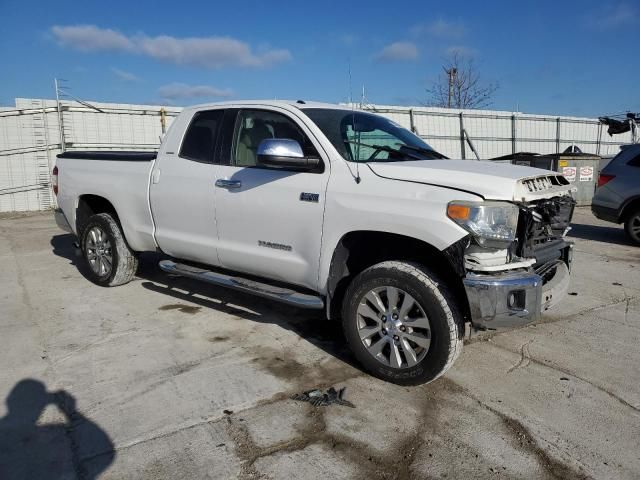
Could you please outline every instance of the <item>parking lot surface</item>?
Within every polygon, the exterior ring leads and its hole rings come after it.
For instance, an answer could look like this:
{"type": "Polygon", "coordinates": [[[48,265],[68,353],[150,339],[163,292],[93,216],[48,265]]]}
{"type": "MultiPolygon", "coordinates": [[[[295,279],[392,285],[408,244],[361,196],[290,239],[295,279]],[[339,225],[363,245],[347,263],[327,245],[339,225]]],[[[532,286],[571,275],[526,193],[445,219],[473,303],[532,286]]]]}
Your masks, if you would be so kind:
{"type": "Polygon", "coordinates": [[[407,388],[381,382],[360,371],[346,349],[338,325],[323,320],[319,315],[162,273],[157,267],[158,255],[144,254],[138,276],[130,285],[104,289],[85,280],[83,260],[75,256],[72,236],[58,230],[50,213],[0,217],[0,397],[0,470],[9,478],[151,479],[200,478],[368,478],[639,478],[640,468],[640,248],[628,244],[620,227],[596,220],[587,209],[577,209],[571,234],[576,244],[570,295],[540,322],[518,330],[470,339],[453,369],[433,384],[407,388]],[[346,398],[356,406],[315,407],[289,398],[295,393],[332,386],[346,387],[346,398]]]}

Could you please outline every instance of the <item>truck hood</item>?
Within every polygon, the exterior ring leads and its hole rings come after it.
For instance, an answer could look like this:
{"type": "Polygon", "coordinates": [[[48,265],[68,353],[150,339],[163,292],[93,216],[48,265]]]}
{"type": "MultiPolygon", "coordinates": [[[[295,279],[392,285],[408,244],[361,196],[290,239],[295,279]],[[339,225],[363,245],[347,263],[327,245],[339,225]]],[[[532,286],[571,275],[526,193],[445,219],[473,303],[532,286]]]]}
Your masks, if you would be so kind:
{"type": "Polygon", "coordinates": [[[520,201],[524,202],[566,194],[573,190],[568,181],[561,175],[556,172],[541,169],[487,161],[461,160],[425,160],[419,161],[367,163],[371,170],[378,176],[390,179],[440,186],[465,191],[479,195],[489,200],[520,201]]]}

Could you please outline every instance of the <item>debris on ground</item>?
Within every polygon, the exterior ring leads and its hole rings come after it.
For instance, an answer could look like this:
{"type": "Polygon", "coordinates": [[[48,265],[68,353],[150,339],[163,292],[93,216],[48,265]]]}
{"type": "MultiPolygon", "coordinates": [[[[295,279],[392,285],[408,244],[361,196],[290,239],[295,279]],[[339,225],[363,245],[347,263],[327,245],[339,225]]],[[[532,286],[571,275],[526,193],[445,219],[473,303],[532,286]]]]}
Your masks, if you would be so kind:
{"type": "Polygon", "coordinates": [[[568,295],[572,296],[576,296],[579,294],[576,292],[569,292],[568,295]]]}
{"type": "Polygon", "coordinates": [[[351,402],[344,399],[344,395],[346,387],[341,388],[338,392],[334,387],[330,387],[324,394],[321,390],[316,389],[304,392],[300,394],[296,394],[291,397],[294,400],[309,402],[315,407],[326,406],[336,404],[355,408],[355,405],[351,402]]]}

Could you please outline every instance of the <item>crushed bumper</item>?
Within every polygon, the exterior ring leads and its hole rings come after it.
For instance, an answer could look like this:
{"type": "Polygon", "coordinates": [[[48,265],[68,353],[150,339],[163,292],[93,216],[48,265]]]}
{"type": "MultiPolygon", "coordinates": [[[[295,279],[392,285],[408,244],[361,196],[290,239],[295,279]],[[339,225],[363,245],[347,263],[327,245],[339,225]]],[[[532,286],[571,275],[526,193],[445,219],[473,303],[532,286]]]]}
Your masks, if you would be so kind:
{"type": "Polygon", "coordinates": [[[55,219],[57,225],[60,229],[69,233],[74,233],[64,214],[62,210],[58,208],[54,211],[54,215],[55,219]]]}
{"type": "Polygon", "coordinates": [[[469,304],[472,322],[475,327],[483,330],[487,329],[491,330],[521,326],[530,323],[539,319],[543,311],[554,306],[563,298],[567,291],[569,283],[570,273],[568,264],[561,260],[554,266],[555,272],[552,278],[545,283],[543,277],[532,271],[507,272],[499,274],[480,274],[468,273],[463,281],[469,304]]]}

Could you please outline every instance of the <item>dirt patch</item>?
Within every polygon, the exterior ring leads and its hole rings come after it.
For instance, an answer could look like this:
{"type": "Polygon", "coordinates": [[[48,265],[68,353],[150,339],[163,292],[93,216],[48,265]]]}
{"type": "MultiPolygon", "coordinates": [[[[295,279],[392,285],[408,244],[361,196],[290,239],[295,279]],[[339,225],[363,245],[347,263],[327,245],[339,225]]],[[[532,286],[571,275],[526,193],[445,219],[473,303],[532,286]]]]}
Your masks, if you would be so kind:
{"type": "MultiPolygon", "coordinates": [[[[582,480],[590,477],[586,474],[578,470],[572,466],[564,463],[550,455],[539,443],[524,424],[512,417],[481,401],[465,389],[448,378],[444,377],[437,382],[444,391],[459,395],[464,395],[470,398],[483,408],[500,419],[508,432],[510,433],[515,444],[523,454],[528,454],[537,460],[538,464],[542,467],[549,478],[558,479],[569,479],[582,480]]],[[[424,414],[429,415],[427,410],[424,414]]]]}
{"type": "Polygon", "coordinates": [[[214,336],[208,338],[208,341],[212,343],[216,343],[228,341],[231,338],[227,336],[214,336]]]}
{"type": "Polygon", "coordinates": [[[251,359],[253,364],[279,378],[287,381],[293,385],[292,393],[297,393],[315,388],[324,389],[363,374],[361,371],[353,366],[335,357],[328,357],[319,361],[307,364],[303,364],[296,359],[282,351],[271,347],[261,346],[253,349],[253,353],[258,355],[251,359]]]}
{"type": "Polygon", "coordinates": [[[170,304],[162,306],[157,310],[166,311],[177,310],[183,313],[194,314],[200,311],[202,307],[193,306],[181,304],[170,304]]]}

